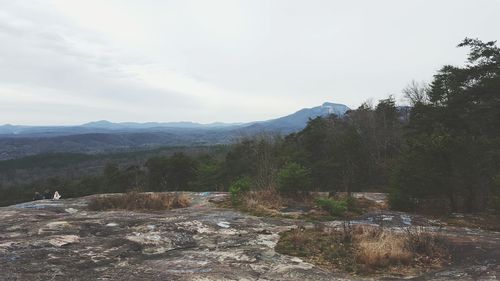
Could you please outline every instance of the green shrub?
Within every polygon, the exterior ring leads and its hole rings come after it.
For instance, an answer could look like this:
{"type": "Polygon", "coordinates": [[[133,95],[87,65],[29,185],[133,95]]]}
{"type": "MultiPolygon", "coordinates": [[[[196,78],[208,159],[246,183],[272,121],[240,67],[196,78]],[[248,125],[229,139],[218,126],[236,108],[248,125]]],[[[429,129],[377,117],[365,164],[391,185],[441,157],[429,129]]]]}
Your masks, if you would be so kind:
{"type": "Polygon", "coordinates": [[[347,210],[352,211],[359,211],[356,202],[355,198],[352,196],[347,196],[347,198],[345,200],[347,206],[347,210]]]}
{"type": "Polygon", "coordinates": [[[316,200],[316,204],[323,209],[329,212],[331,215],[336,216],[342,216],[348,209],[348,201],[346,200],[338,200],[327,198],[319,198],[316,200]]]}
{"type": "Polygon", "coordinates": [[[295,194],[299,193],[308,189],[310,181],[310,175],[308,170],[302,166],[294,162],[288,164],[279,171],[278,176],[278,185],[280,193],[291,194],[295,194]]]}
{"type": "Polygon", "coordinates": [[[232,183],[229,188],[230,196],[231,194],[231,199],[233,204],[237,204],[239,202],[239,198],[241,194],[245,192],[250,190],[251,184],[251,180],[247,177],[242,177],[244,178],[240,178],[232,183]]]}
{"type": "Polygon", "coordinates": [[[388,199],[390,208],[394,210],[407,211],[414,210],[416,203],[415,205],[415,200],[412,200],[412,198],[395,184],[391,183],[391,185],[389,191],[388,199]]]}

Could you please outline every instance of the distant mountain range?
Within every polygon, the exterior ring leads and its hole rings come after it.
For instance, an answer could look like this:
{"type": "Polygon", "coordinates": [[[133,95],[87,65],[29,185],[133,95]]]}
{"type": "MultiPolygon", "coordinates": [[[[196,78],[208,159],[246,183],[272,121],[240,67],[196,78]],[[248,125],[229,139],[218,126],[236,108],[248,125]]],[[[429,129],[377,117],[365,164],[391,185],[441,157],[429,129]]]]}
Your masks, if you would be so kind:
{"type": "Polygon", "coordinates": [[[191,122],[172,122],[160,123],[156,122],[140,123],[129,122],[115,123],[104,120],[73,126],[38,126],[6,125],[0,126],[0,160],[10,159],[42,153],[55,152],[73,152],[96,153],[137,149],[147,149],[162,146],[223,144],[232,142],[239,138],[262,133],[288,134],[303,129],[311,118],[333,114],[340,116],[344,115],[349,109],[346,105],[326,102],[319,106],[311,108],[305,108],[286,116],[270,120],[245,123],[219,123],[203,124],[191,122]]]}
{"type": "Polygon", "coordinates": [[[114,130],[133,129],[139,129],[162,128],[219,128],[237,126],[241,125],[243,123],[226,123],[218,122],[207,124],[203,124],[192,122],[185,121],[183,122],[163,122],[165,123],[153,122],[142,123],[130,122],[114,123],[106,120],[102,120],[100,121],[92,122],[81,125],[81,127],[92,128],[97,128],[114,130]]]}

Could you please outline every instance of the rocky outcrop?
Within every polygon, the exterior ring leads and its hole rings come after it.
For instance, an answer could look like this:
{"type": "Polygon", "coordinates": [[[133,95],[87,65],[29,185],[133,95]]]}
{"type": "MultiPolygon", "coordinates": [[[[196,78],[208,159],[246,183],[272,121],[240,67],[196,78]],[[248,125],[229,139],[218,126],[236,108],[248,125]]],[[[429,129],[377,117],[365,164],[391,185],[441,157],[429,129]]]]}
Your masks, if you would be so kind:
{"type": "MultiPolygon", "coordinates": [[[[274,251],[280,232],[299,226],[309,227],[311,223],[295,220],[276,218],[261,218],[226,209],[216,208],[210,201],[225,197],[225,193],[191,193],[193,206],[188,208],[157,212],[108,211],[104,212],[87,211],[86,206],[90,197],[55,201],[41,200],[0,209],[0,280],[294,280],[372,280],[384,277],[363,278],[325,271],[298,258],[279,254],[274,251]]],[[[488,261],[478,265],[473,264],[425,275],[425,280],[478,280],[478,275],[485,280],[496,280],[499,270],[496,256],[492,255],[488,261]]],[[[494,248],[500,244],[500,234],[491,232],[472,233],[468,235],[484,236],[494,248]]],[[[367,216],[366,221],[377,223],[377,217],[371,220],[367,216]]],[[[408,218],[399,216],[403,223],[408,222],[408,218]]],[[[380,217],[382,222],[389,217],[380,217]]]]}

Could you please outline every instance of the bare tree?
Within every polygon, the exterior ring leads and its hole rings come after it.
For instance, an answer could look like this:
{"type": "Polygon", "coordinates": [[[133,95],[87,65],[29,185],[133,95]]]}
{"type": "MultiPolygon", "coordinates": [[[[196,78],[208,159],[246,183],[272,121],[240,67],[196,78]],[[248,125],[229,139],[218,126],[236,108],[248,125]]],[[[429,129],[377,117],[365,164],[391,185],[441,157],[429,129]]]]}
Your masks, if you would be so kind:
{"type": "Polygon", "coordinates": [[[278,167],[273,155],[275,151],[276,143],[282,139],[279,135],[271,134],[263,134],[255,137],[256,144],[255,151],[257,164],[256,171],[256,176],[255,180],[258,187],[261,188],[269,188],[275,186],[278,167]]]}
{"type": "Polygon", "coordinates": [[[402,91],[405,99],[409,102],[411,106],[415,106],[417,104],[426,104],[430,101],[429,100],[428,96],[429,88],[428,84],[424,82],[417,82],[413,79],[402,91]]]}

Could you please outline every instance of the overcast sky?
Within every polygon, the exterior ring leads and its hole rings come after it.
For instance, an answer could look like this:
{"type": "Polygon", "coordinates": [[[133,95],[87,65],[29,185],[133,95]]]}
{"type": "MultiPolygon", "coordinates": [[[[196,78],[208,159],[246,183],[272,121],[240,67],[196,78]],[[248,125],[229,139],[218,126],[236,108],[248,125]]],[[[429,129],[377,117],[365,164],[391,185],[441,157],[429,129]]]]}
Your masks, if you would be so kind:
{"type": "Polygon", "coordinates": [[[393,0],[389,1],[249,0],[198,0],[157,1],[153,0],[0,0],[0,123],[65,125],[104,119],[112,121],[193,121],[207,123],[216,121],[235,122],[262,120],[281,116],[305,107],[316,106],[326,101],[342,103],[354,108],[371,97],[375,101],[393,94],[397,96],[410,80],[430,81],[435,71],[445,64],[464,64],[466,51],[454,47],[465,37],[476,37],[487,41],[500,39],[500,0],[393,0]]]}

